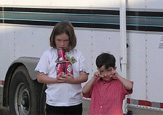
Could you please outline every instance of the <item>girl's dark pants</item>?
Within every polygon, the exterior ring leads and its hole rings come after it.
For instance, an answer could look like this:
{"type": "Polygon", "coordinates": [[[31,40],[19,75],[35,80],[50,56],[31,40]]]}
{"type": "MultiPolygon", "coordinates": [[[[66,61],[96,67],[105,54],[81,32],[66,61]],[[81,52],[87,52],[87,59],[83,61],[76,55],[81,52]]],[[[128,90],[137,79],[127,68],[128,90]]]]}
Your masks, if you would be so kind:
{"type": "Polygon", "coordinates": [[[82,115],[82,104],[77,105],[73,106],[51,106],[47,104],[46,105],[46,115],[82,115]]]}

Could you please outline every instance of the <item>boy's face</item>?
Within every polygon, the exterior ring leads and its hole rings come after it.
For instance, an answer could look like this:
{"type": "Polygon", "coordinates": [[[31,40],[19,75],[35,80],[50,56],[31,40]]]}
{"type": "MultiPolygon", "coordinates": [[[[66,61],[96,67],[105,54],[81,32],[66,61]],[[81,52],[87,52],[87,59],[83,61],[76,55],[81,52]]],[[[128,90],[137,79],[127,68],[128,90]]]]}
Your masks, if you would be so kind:
{"type": "Polygon", "coordinates": [[[66,50],[68,49],[69,45],[69,36],[67,34],[63,33],[64,34],[57,35],[55,36],[55,40],[56,48],[58,49],[62,47],[63,48],[66,50]]]}
{"type": "Polygon", "coordinates": [[[116,68],[110,67],[106,69],[105,70],[105,66],[100,67],[102,68],[97,68],[100,74],[100,78],[104,81],[108,82],[112,80],[114,78],[111,76],[115,76],[113,75],[115,72],[116,68]]]}

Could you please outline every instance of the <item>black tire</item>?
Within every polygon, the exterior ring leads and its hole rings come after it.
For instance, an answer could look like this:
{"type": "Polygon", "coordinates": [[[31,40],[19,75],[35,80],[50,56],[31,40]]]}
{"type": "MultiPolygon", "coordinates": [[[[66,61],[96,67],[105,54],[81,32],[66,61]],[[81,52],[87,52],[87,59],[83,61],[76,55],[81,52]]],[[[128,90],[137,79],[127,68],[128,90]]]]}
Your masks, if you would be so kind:
{"type": "Polygon", "coordinates": [[[39,108],[37,104],[38,100],[37,101],[38,97],[36,97],[36,91],[34,82],[31,79],[26,68],[23,66],[19,66],[15,71],[12,77],[12,79],[10,84],[9,95],[9,103],[10,113],[13,115],[38,115],[38,111],[40,111],[36,108],[39,108]]]}
{"type": "Polygon", "coordinates": [[[41,94],[40,99],[40,115],[46,115],[46,96],[45,91],[47,87],[46,84],[43,84],[41,93],[40,96],[41,94]]]}

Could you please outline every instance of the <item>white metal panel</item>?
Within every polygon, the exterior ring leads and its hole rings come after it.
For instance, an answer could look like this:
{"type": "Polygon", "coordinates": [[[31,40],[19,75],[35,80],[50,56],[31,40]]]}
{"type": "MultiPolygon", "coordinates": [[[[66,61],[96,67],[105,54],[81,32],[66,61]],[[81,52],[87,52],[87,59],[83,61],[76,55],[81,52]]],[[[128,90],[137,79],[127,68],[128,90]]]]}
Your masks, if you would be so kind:
{"type": "Polygon", "coordinates": [[[146,8],[151,10],[154,9],[162,10],[163,12],[163,0],[146,0],[146,5],[147,7],[146,8]]]}
{"type": "Polygon", "coordinates": [[[2,5],[6,6],[4,5],[9,6],[20,6],[18,7],[22,6],[20,7],[27,6],[38,6],[36,7],[43,6],[49,6],[50,5],[50,1],[48,0],[44,1],[46,0],[39,0],[35,1],[29,0],[30,1],[26,0],[1,0],[0,5],[4,6],[2,5]]]}
{"type": "Polygon", "coordinates": [[[128,48],[128,69],[127,71],[129,79],[133,81],[134,82],[133,93],[131,96],[131,98],[136,99],[141,99],[145,100],[146,98],[146,60],[145,62],[146,56],[146,48],[145,50],[146,42],[146,38],[145,34],[137,33],[130,33],[127,35],[129,47],[128,48]]]}
{"type": "Polygon", "coordinates": [[[90,74],[89,79],[90,79],[92,74],[90,73],[92,73],[91,69],[92,67],[94,62],[92,60],[92,46],[91,48],[92,44],[91,46],[92,40],[92,31],[89,29],[84,30],[84,29],[82,30],[80,29],[76,29],[75,32],[77,39],[77,44],[76,48],[82,52],[86,60],[86,65],[87,63],[88,70],[90,74]]]}
{"type": "Polygon", "coordinates": [[[127,8],[140,9],[144,9],[146,6],[146,0],[128,0],[127,3],[127,8]]]}
{"type": "Polygon", "coordinates": [[[11,6],[15,5],[16,6],[22,6],[20,7],[24,6],[25,8],[25,6],[42,7],[48,7],[48,8],[52,7],[69,8],[73,7],[80,8],[93,8],[91,7],[98,8],[109,8],[107,7],[114,8],[118,8],[119,6],[119,0],[109,1],[111,0],[105,1],[107,0],[99,0],[101,1],[97,0],[61,0],[63,1],[55,0],[35,0],[37,1],[29,0],[1,0],[0,5],[4,5],[11,6]]]}
{"type": "MultiPolygon", "coordinates": [[[[100,7],[113,8],[118,8],[119,10],[120,4],[120,0],[91,0],[91,7],[100,7]]],[[[89,0],[87,0],[87,1],[88,1],[89,0]]]]}
{"type": "MultiPolygon", "coordinates": [[[[79,8],[77,7],[84,8],[119,8],[120,6],[120,0],[88,0],[64,0],[60,1],[54,0],[39,0],[35,1],[31,0],[1,0],[0,4],[1,6],[5,5],[10,6],[16,5],[14,6],[24,6],[42,7],[55,8],[53,7],[68,8],[74,7],[79,8]]],[[[161,9],[163,8],[162,1],[163,0],[128,0],[127,6],[128,8],[139,9],[161,9]]]]}
{"type": "Polygon", "coordinates": [[[27,56],[40,57],[44,51],[48,49],[50,47],[49,44],[50,44],[49,39],[52,29],[52,27],[48,28],[43,28],[40,26],[41,27],[33,26],[18,26],[14,28],[15,30],[14,36],[15,38],[15,55],[16,57],[27,56]]]}
{"type": "Polygon", "coordinates": [[[160,47],[161,44],[163,44],[163,34],[161,35],[157,34],[157,35],[156,35],[151,34],[147,35],[147,74],[148,72],[147,77],[148,82],[147,85],[147,92],[148,100],[150,100],[152,102],[163,102],[163,89],[162,91],[163,85],[163,54],[163,47],[160,47]]]}
{"type": "Polygon", "coordinates": [[[0,61],[0,69],[1,71],[0,80],[4,80],[7,70],[12,62],[16,59],[22,56],[33,57],[40,57],[45,50],[49,48],[49,37],[52,30],[52,27],[43,28],[40,26],[27,26],[9,25],[5,25],[1,24],[0,32],[1,36],[1,40],[0,45],[2,49],[0,51],[1,60],[0,61]],[[41,28],[38,28],[39,27],[41,28]]]}
{"type": "Polygon", "coordinates": [[[120,35],[119,31],[117,32],[113,31],[99,30],[101,29],[93,30],[89,29],[83,30],[85,29],[80,30],[78,29],[75,31],[77,36],[78,41],[77,48],[81,51],[82,51],[86,58],[87,65],[90,73],[89,78],[90,79],[97,70],[97,68],[95,62],[95,61],[98,55],[104,52],[112,53],[115,57],[117,61],[116,63],[118,72],[121,74],[119,62],[120,54],[120,35]]]}
{"type": "Polygon", "coordinates": [[[163,10],[162,0],[128,0],[128,2],[127,7],[130,8],[140,10],[146,9],[149,10],[157,10],[155,9],[161,10],[162,9],[163,10]]]}
{"type": "Polygon", "coordinates": [[[96,65],[95,64],[95,60],[99,54],[104,53],[102,52],[107,52],[113,54],[115,57],[117,62],[116,63],[117,69],[119,73],[120,71],[119,65],[120,55],[120,35],[119,31],[115,32],[117,31],[106,31],[100,30],[102,31],[95,31],[97,30],[93,31],[93,41],[92,39],[93,43],[92,42],[93,57],[94,65],[93,70],[96,71],[97,71],[96,65]]]}
{"type": "MultiPolygon", "coordinates": [[[[40,26],[26,26],[10,25],[0,29],[4,30],[0,32],[6,37],[1,39],[6,40],[1,42],[2,46],[7,50],[1,61],[5,62],[1,68],[6,69],[2,72],[4,72],[2,76],[4,77],[9,66],[14,60],[22,56],[36,57],[40,57],[45,50],[49,48],[49,38],[53,27],[44,27],[44,28],[40,26]],[[11,60],[6,62],[9,64],[2,60],[11,60]],[[6,45],[7,42],[10,45],[6,45]],[[8,28],[9,29],[4,29],[4,28],[8,28]],[[6,57],[8,58],[10,59],[6,59],[6,57]],[[12,30],[11,32],[9,31],[12,30]]],[[[93,31],[90,29],[80,29],[74,28],[77,30],[75,30],[77,38],[77,48],[82,51],[86,58],[86,61],[89,69],[90,75],[91,78],[93,74],[97,70],[95,64],[95,60],[97,56],[98,55],[102,52],[110,52],[114,54],[117,59],[117,63],[119,63],[119,54],[120,43],[119,32],[109,32],[105,30],[102,30],[98,31],[98,29],[93,31]]],[[[119,64],[118,65],[118,70],[119,68],[119,64]]],[[[1,52],[2,56],[3,52],[1,52]]]]}
{"type": "Polygon", "coordinates": [[[13,36],[14,32],[9,26],[5,26],[2,24],[0,24],[0,36],[1,34],[0,41],[1,39],[0,44],[0,49],[1,47],[0,54],[1,59],[0,62],[0,80],[4,79],[5,73],[6,75],[7,70],[11,63],[14,58],[13,53],[14,55],[14,49],[13,51],[14,45],[14,40],[13,36]],[[8,34],[6,34],[6,31],[8,31],[8,34]]]}
{"type": "MultiPolygon", "coordinates": [[[[7,41],[1,42],[1,43],[6,50],[7,50],[6,55],[2,58],[4,59],[9,58],[8,64],[7,65],[5,61],[5,72],[4,70],[3,77],[4,77],[9,66],[14,60],[22,56],[36,57],[40,57],[44,51],[48,49],[50,47],[49,44],[49,38],[53,27],[44,27],[44,28],[40,26],[24,26],[12,25],[8,26],[5,27],[8,27],[11,31],[12,29],[12,34],[9,30],[1,28],[6,31],[2,31],[0,32],[4,32],[5,37],[8,39],[2,38],[7,41]],[[8,40],[10,44],[8,49],[7,45],[3,43],[8,43],[8,40]]],[[[108,52],[113,53],[117,59],[117,65],[119,71],[119,61],[120,49],[119,51],[120,45],[120,36],[119,32],[115,32],[111,31],[109,32],[105,30],[101,30],[99,29],[92,31],[94,30],[88,29],[79,29],[75,28],[75,32],[77,37],[77,48],[82,51],[86,58],[86,60],[90,74],[91,78],[93,74],[97,70],[95,64],[95,60],[97,56],[98,55],[103,52],[108,52]]],[[[3,54],[3,52],[0,53],[3,54]]],[[[3,62],[4,62],[4,61],[0,60],[3,62]]],[[[4,68],[4,67],[0,67],[3,68],[4,68]]]]}

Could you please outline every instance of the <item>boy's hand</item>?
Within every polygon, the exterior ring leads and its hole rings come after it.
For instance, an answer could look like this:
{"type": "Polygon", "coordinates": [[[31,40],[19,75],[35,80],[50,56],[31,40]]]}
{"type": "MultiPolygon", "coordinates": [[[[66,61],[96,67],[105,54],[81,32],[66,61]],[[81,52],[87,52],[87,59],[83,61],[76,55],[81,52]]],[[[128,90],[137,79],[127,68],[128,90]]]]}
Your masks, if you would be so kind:
{"type": "Polygon", "coordinates": [[[114,79],[118,79],[119,74],[118,73],[116,70],[112,70],[110,77],[114,79]]]}
{"type": "Polygon", "coordinates": [[[99,76],[101,76],[99,72],[95,72],[94,75],[95,80],[96,79],[101,77],[99,76]]]}

